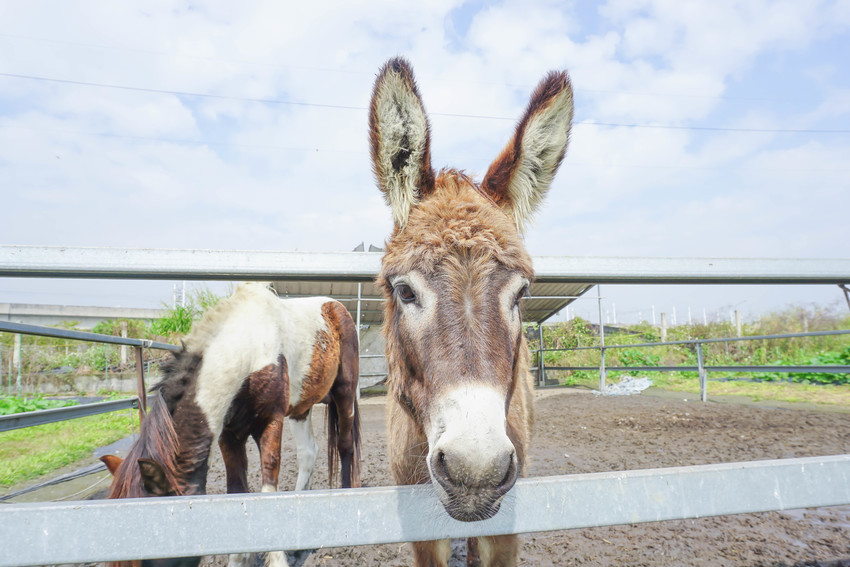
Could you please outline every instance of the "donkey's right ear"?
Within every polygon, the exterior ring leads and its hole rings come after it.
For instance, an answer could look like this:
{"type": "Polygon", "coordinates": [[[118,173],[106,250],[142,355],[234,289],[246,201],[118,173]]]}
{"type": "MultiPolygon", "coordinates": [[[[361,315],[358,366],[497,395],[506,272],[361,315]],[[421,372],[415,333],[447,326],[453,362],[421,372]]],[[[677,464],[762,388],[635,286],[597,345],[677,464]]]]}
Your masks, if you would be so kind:
{"type": "Polygon", "coordinates": [[[420,198],[433,190],[434,176],[430,160],[430,127],[410,64],[404,58],[391,58],[381,69],[375,83],[370,106],[369,123],[372,166],[379,187],[392,211],[394,222],[398,228],[406,225],[410,209],[419,202],[420,198]]]}

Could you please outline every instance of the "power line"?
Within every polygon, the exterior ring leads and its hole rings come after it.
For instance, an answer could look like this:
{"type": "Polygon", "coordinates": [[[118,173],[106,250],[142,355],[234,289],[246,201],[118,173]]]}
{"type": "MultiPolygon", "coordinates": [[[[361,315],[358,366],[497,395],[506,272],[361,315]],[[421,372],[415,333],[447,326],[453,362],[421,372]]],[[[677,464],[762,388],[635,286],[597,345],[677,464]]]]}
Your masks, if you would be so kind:
{"type": "MultiPolygon", "coordinates": [[[[119,51],[142,53],[163,57],[193,59],[215,62],[225,62],[258,66],[274,69],[297,69],[313,71],[353,74],[368,76],[374,76],[374,70],[356,70],[339,68],[273,63],[251,59],[227,57],[214,57],[181,53],[176,53],[151,49],[110,45],[44,38],[14,34],[0,33],[0,37],[4,37],[29,41],[119,51]]],[[[685,93],[659,93],[609,89],[579,88],[574,86],[576,93],[593,93],[634,96],[703,99],[750,102],[807,103],[819,102],[811,99],[796,99],[769,97],[755,97],[727,96],[685,93]]],[[[524,84],[498,83],[486,82],[478,84],[496,84],[513,88],[533,89],[534,85],[524,84]]]]}
{"type": "MultiPolygon", "coordinates": [[[[321,108],[366,111],[367,107],[316,103],[275,99],[255,98],[150,88],[53,78],[7,73],[0,73],[4,77],[54,83],[160,94],[248,102],[266,104],[274,104],[321,108]]],[[[575,126],[596,126],[611,127],[682,130],[730,132],[767,133],[845,134],[850,133],[850,129],[825,130],[821,129],[784,129],[713,127],[650,124],[635,124],[596,122],[581,122],[575,126]]],[[[432,116],[510,121],[514,122],[517,118],[497,116],[431,112],[432,116]]]]}

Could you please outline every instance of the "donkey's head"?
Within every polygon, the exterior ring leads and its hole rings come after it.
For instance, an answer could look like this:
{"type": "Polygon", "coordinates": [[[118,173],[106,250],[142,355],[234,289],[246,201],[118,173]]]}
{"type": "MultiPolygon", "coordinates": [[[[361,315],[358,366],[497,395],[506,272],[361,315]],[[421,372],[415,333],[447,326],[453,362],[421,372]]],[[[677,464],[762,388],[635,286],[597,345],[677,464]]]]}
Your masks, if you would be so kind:
{"type": "Polygon", "coordinates": [[[573,109],[571,88],[566,72],[551,73],[538,85],[510,143],[492,164],[480,185],[460,171],[445,169],[435,175],[430,162],[429,123],[409,64],[404,59],[392,59],[383,67],[375,83],[370,111],[371,157],[378,184],[392,210],[395,225],[378,279],[386,294],[385,325],[391,392],[428,441],[427,470],[448,513],[457,519],[469,521],[488,518],[497,512],[503,496],[513,485],[523,464],[517,454],[518,437],[507,417],[511,399],[527,371],[527,349],[522,331],[521,302],[533,278],[532,264],[520,237],[525,223],[542,200],[567,147],[573,109]]]}

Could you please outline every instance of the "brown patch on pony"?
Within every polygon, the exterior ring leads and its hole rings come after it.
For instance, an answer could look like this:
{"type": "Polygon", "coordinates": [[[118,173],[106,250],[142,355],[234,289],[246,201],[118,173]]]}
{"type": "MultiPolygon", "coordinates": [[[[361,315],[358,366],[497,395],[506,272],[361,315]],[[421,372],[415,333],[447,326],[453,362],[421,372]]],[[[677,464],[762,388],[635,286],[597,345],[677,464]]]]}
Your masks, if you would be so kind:
{"type": "Polygon", "coordinates": [[[289,403],[289,375],[287,362],[283,354],[279,354],[277,362],[256,371],[249,375],[234,398],[228,411],[219,443],[227,470],[227,493],[241,493],[248,492],[245,444],[249,435],[256,440],[261,453],[263,484],[277,486],[281,455],[281,440],[283,419],[289,403]]]}
{"type": "Polygon", "coordinates": [[[303,420],[312,406],[321,401],[328,403],[327,419],[328,441],[328,473],[330,486],[334,486],[337,459],[342,471],[342,487],[360,486],[360,465],[361,453],[359,408],[356,400],[359,374],[359,351],[356,328],[351,316],[340,302],[330,301],[322,305],[322,315],[326,323],[326,329],[317,333],[310,366],[304,378],[299,402],[287,411],[291,419],[303,420]]]}
{"type": "Polygon", "coordinates": [[[336,468],[336,459],[340,459],[341,487],[361,487],[361,455],[360,418],[358,401],[359,361],[359,348],[356,325],[347,309],[341,304],[335,301],[326,303],[323,307],[323,315],[329,328],[336,329],[339,348],[339,363],[336,376],[328,400],[327,422],[329,485],[333,487],[336,468]]]}

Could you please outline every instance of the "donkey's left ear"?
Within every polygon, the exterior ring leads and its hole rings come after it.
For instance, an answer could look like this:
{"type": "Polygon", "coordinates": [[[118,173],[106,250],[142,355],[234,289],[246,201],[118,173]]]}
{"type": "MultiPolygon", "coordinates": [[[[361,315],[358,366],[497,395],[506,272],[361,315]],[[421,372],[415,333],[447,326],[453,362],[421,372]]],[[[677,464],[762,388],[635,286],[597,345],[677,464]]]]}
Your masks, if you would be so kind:
{"type": "Polygon", "coordinates": [[[573,95],[567,72],[549,72],[535,89],[525,113],[517,126],[514,137],[490,167],[482,183],[482,189],[514,217],[517,227],[521,232],[545,196],[565,153],[568,144],[573,112],[573,95]]]}
{"type": "Polygon", "coordinates": [[[381,70],[375,83],[370,106],[369,121],[372,167],[380,189],[392,211],[394,222],[397,227],[402,227],[406,224],[410,210],[419,202],[420,198],[433,190],[434,176],[430,160],[430,127],[410,64],[404,58],[393,58],[388,61],[381,70]]]}

